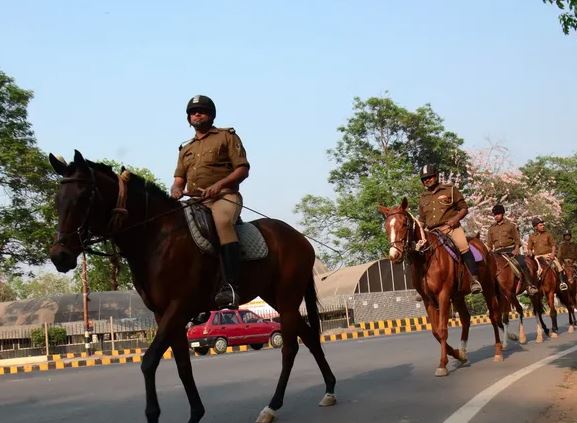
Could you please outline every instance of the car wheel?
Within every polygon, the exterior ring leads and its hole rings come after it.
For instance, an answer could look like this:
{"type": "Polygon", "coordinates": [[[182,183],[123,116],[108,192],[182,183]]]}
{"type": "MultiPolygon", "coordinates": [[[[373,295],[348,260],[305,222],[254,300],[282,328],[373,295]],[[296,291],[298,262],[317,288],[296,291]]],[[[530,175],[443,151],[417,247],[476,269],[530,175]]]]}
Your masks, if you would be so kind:
{"type": "Polygon", "coordinates": [[[255,350],[259,350],[262,349],[264,344],[260,343],[261,344],[250,344],[251,348],[255,350]]]}
{"type": "Polygon", "coordinates": [[[227,345],[227,340],[224,338],[217,338],[217,340],[215,342],[214,348],[217,354],[222,354],[226,352],[228,344],[227,345]]]}
{"type": "Polygon", "coordinates": [[[270,339],[270,343],[273,348],[278,348],[282,347],[283,343],[283,341],[282,336],[280,332],[276,332],[272,334],[270,339]]]}
{"type": "Polygon", "coordinates": [[[209,347],[197,347],[193,349],[195,350],[194,351],[200,355],[206,355],[209,351],[209,347]]]}

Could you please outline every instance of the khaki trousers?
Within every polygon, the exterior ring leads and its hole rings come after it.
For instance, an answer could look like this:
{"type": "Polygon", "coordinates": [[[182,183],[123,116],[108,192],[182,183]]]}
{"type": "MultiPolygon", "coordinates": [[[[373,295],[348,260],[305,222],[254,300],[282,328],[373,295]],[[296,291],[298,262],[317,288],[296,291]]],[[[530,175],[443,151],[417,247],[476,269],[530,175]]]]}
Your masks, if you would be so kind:
{"type": "Polygon", "coordinates": [[[445,234],[451,238],[455,245],[459,250],[462,255],[468,251],[469,251],[469,245],[464,231],[462,227],[460,226],[456,228],[451,229],[446,226],[440,228],[443,232],[445,234]]]}
{"type": "Polygon", "coordinates": [[[211,199],[204,202],[205,205],[211,209],[216,228],[220,243],[222,245],[228,244],[234,242],[238,242],[238,236],[234,227],[240,214],[242,207],[242,196],[238,193],[231,193],[233,192],[222,195],[216,199],[211,199]]]}
{"type": "Polygon", "coordinates": [[[546,259],[546,261],[550,262],[552,267],[559,273],[563,272],[563,268],[557,257],[556,257],[552,260],[548,259],[548,255],[538,255],[540,256],[535,256],[535,259],[538,265],[538,276],[540,276],[542,272],[542,268],[539,260],[537,259],[542,257],[546,259]]]}

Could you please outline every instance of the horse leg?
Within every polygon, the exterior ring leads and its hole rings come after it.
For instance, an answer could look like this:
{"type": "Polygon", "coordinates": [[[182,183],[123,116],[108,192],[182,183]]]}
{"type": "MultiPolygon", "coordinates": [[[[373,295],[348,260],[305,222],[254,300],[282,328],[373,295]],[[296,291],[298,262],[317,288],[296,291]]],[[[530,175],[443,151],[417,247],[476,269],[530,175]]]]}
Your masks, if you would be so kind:
{"type": "Polygon", "coordinates": [[[502,344],[500,340],[499,329],[502,325],[501,305],[500,305],[496,295],[490,295],[489,291],[484,289],[483,293],[489,312],[489,317],[491,321],[494,331],[495,343],[495,350],[494,361],[497,362],[503,361],[503,356],[502,352],[503,348],[502,344]]]}
{"type": "Polygon", "coordinates": [[[204,414],[205,410],[201,400],[194,380],[188,347],[186,332],[183,327],[182,331],[175,333],[172,339],[171,345],[175,360],[179,376],[185,389],[186,394],[190,405],[190,416],[189,423],[199,423],[204,414]]]}
{"type": "Polygon", "coordinates": [[[256,423],[269,423],[273,421],[276,416],[276,411],[282,407],[285,393],[288,381],[294,362],[297,353],[299,349],[297,338],[300,314],[298,310],[279,311],[283,341],[282,352],[282,368],[275,392],[267,407],[262,410],[257,418],[256,423]]]}
{"type": "Polygon", "coordinates": [[[466,363],[468,361],[467,352],[467,346],[470,327],[470,323],[471,317],[466,305],[463,295],[458,295],[453,298],[453,304],[458,311],[460,320],[462,325],[461,340],[461,346],[458,352],[458,358],[462,363],[466,363]]]}
{"type": "Polygon", "coordinates": [[[336,402],[335,389],[336,379],[329,366],[321,346],[320,337],[316,336],[311,328],[301,316],[299,320],[298,335],[309,350],[315,359],[325,382],[326,388],[325,395],[319,403],[319,406],[333,406],[336,402]]]}
{"type": "Polygon", "coordinates": [[[547,295],[547,298],[548,304],[550,311],[550,316],[552,323],[552,330],[550,335],[553,339],[558,337],[558,333],[557,312],[554,303],[554,290],[547,295]]]}
{"type": "Polygon", "coordinates": [[[524,328],[524,312],[523,308],[516,297],[517,296],[513,296],[514,299],[513,302],[515,309],[519,315],[519,324],[518,339],[520,344],[525,344],[527,343],[527,339],[526,334],[524,328]]]}
{"type": "MultiPolygon", "coordinates": [[[[156,390],[155,377],[156,370],[163,355],[170,343],[170,331],[173,317],[176,315],[178,308],[175,303],[171,303],[163,315],[155,315],[158,326],[157,332],[152,342],[142,358],[141,369],[145,380],[146,402],[145,414],[148,423],[158,423],[160,414],[160,409],[156,390]]],[[[183,322],[181,330],[185,327],[183,322]]]]}
{"type": "Polygon", "coordinates": [[[439,309],[437,330],[441,346],[441,356],[439,365],[435,372],[435,376],[447,376],[448,374],[447,366],[448,360],[447,356],[448,352],[448,346],[447,342],[448,336],[448,323],[450,302],[448,294],[442,291],[439,297],[439,309]]]}

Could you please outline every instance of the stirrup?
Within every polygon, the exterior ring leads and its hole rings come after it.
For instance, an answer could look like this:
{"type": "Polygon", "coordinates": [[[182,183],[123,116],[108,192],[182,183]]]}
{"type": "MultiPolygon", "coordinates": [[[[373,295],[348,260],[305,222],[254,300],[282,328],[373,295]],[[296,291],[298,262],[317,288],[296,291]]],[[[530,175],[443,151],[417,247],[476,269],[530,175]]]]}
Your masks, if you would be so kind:
{"type": "Polygon", "coordinates": [[[569,288],[568,287],[567,283],[563,282],[561,282],[559,286],[559,287],[561,291],[565,291],[569,288]]]}
{"type": "Polygon", "coordinates": [[[225,283],[215,297],[215,302],[219,310],[220,309],[239,309],[239,298],[235,291],[234,287],[230,283],[225,283]]]}
{"type": "Polygon", "coordinates": [[[480,282],[477,280],[475,280],[471,282],[471,294],[478,294],[483,292],[482,286],[480,282]]]}
{"type": "Polygon", "coordinates": [[[538,288],[532,285],[528,285],[527,289],[526,290],[528,295],[531,296],[532,296],[538,293],[538,288]]]}

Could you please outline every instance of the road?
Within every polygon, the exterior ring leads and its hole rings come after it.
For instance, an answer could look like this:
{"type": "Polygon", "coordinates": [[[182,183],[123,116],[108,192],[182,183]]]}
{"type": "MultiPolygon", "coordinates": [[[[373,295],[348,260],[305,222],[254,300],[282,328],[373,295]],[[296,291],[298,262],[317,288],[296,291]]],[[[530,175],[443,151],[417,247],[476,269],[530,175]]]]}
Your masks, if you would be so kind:
{"type": "MultiPolygon", "coordinates": [[[[561,336],[541,344],[535,344],[534,319],[527,319],[529,344],[522,346],[511,342],[502,363],[493,362],[492,330],[490,326],[472,326],[469,347],[470,364],[459,367],[455,361],[450,362],[449,377],[437,378],[433,376],[439,357],[439,346],[429,332],[425,332],[324,344],[325,352],[337,378],[337,406],[322,409],[316,405],[323,395],[322,379],[313,359],[304,346],[299,350],[283,406],[279,413],[279,422],[404,422],[444,422],[452,416],[453,422],[470,421],[475,423],[500,421],[537,422],[549,406],[568,368],[577,368],[577,351],[567,352],[576,345],[577,335],[567,333],[566,316],[560,316],[561,336]],[[477,414],[470,420],[462,407],[483,390],[487,393],[477,414]],[[492,398],[496,383],[522,369],[527,373],[492,398]],[[525,368],[564,350],[565,356],[532,370],[525,368]]],[[[144,393],[143,380],[138,364],[119,365],[0,376],[0,421],[13,423],[48,422],[144,422],[144,393]]],[[[253,422],[257,414],[268,402],[276,385],[281,355],[280,350],[262,350],[243,353],[193,358],[193,367],[196,380],[207,411],[202,423],[253,422]]],[[[162,412],[160,422],[187,422],[188,406],[172,360],[163,360],[158,370],[157,385],[162,412]]],[[[460,328],[450,329],[450,342],[457,346],[460,328]]]]}

